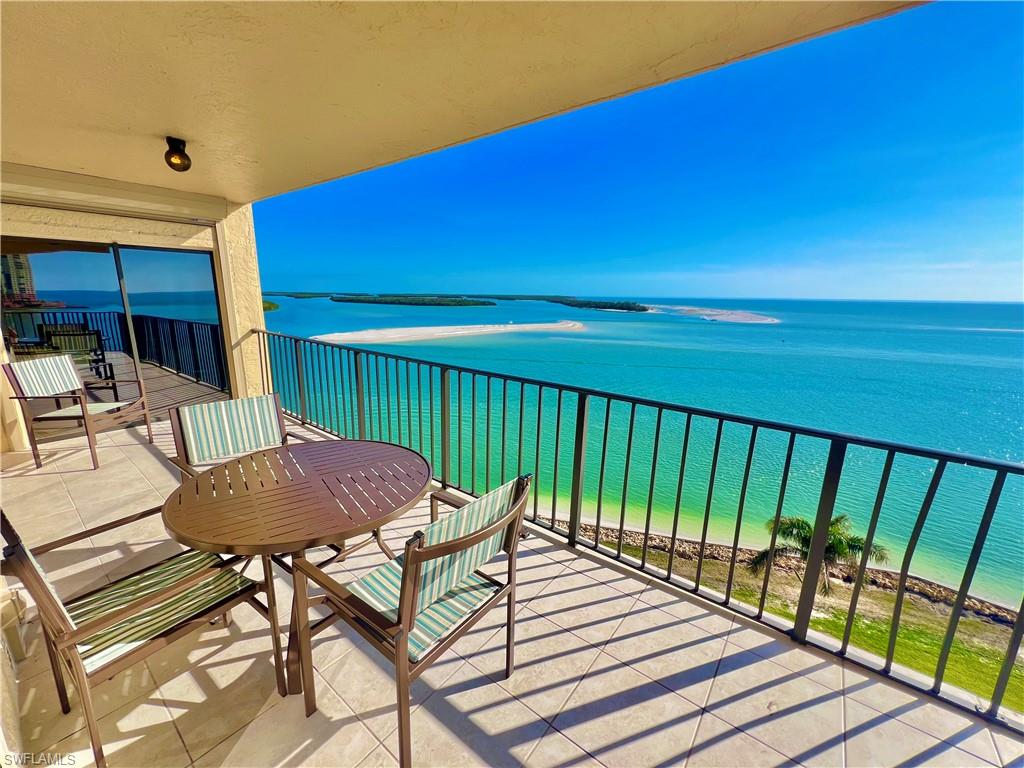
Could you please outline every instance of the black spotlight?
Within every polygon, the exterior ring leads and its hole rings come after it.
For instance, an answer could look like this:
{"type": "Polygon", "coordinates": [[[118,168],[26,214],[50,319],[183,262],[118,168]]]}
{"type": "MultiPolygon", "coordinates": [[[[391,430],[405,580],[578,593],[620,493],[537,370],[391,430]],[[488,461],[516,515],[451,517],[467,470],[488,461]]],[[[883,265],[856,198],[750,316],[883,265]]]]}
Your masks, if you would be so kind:
{"type": "Polygon", "coordinates": [[[165,163],[173,170],[179,172],[184,172],[189,170],[192,164],[191,159],[185,150],[186,144],[185,140],[178,138],[167,136],[166,140],[168,148],[164,155],[165,163]]]}

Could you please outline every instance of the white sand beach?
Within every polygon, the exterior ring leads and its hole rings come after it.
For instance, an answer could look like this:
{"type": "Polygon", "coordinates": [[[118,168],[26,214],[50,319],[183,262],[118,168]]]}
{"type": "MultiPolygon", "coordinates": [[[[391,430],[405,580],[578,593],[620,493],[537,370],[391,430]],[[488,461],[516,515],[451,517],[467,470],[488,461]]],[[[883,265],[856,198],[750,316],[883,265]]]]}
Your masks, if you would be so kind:
{"type": "Polygon", "coordinates": [[[532,331],[579,331],[584,329],[584,324],[574,321],[565,320],[553,323],[493,324],[474,325],[414,327],[371,329],[349,332],[325,334],[310,337],[316,340],[338,344],[385,343],[438,339],[476,335],[532,331]]]}
{"type": "Polygon", "coordinates": [[[775,324],[781,321],[777,318],[748,311],[707,308],[681,305],[649,305],[656,311],[695,316],[705,320],[734,323],[771,324],[775,324]]]}

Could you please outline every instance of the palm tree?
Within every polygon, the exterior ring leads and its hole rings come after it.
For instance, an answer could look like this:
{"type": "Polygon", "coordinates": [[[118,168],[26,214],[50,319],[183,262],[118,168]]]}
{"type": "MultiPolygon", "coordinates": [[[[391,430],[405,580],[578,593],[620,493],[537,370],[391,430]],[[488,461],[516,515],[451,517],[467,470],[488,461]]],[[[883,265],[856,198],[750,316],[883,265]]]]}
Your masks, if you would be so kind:
{"type": "MultiPolygon", "coordinates": [[[[841,562],[856,567],[864,551],[865,541],[863,537],[853,534],[851,522],[847,514],[839,514],[832,518],[829,526],[827,542],[824,555],[824,566],[821,571],[818,592],[824,596],[831,594],[831,583],[828,577],[828,568],[841,562]]],[[[813,534],[813,524],[803,518],[783,516],[779,518],[776,532],[774,520],[769,520],[766,525],[769,532],[775,531],[782,544],[776,546],[775,555],[797,557],[806,562],[813,534]]],[[[761,573],[769,561],[769,549],[763,549],[749,562],[748,567],[755,574],[761,573]]],[[[868,559],[883,565],[888,559],[888,551],[880,545],[872,544],[868,559]]]]}

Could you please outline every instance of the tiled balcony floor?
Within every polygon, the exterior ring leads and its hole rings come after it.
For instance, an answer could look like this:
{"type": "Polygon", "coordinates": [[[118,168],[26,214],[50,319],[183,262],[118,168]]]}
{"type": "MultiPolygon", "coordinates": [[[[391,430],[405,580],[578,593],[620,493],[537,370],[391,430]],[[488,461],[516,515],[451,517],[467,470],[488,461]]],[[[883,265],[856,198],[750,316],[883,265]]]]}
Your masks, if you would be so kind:
{"type": "MultiPolygon", "coordinates": [[[[414,763],[419,766],[533,765],[686,766],[792,765],[833,766],[1022,764],[1022,741],[977,720],[702,604],[535,536],[521,543],[516,674],[503,681],[503,610],[495,610],[413,686],[414,763]]],[[[317,637],[314,649],[319,712],[305,719],[301,695],[281,698],[276,692],[267,625],[253,610],[240,606],[230,627],[213,626],[187,637],[99,687],[94,693],[111,766],[260,766],[283,765],[376,766],[396,764],[394,689],[387,664],[342,624],[317,637]]],[[[92,471],[81,439],[47,444],[45,467],[35,471],[27,454],[4,456],[3,506],[29,543],[41,543],[159,503],[178,481],[164,454],[172,449],[166,423],[157,424],[157,446],[149,446],[135,429],[101,436],[101,470],[92,471]]],[[[65,598],[162,557],[175,549],[156,517],[134,526],[40,558],[65,598]]],[[[92,761],[88,737],[75,699],[71,715],[61,715],[35,621],[26,625],[31,654],[18,668],[24,748],[37,753],[75,753],[78,767],[92,761]]],[[[367,548],[333,569],[342,581],[383,561],[378,550],[367,548]]],[[[397,546],[428,519],[425,503],[387,531],[397,546]]],[[[287,580],[277,580],[283,619],[291,596],[287,580]]]]}

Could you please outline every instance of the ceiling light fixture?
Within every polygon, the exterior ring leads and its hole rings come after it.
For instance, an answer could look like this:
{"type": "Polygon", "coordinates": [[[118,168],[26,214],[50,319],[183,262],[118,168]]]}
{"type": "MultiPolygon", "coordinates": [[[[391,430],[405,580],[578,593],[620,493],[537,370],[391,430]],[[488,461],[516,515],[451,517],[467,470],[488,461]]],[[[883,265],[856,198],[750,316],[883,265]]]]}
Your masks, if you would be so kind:
{"type": "Polygon", "coordinates": [[[168,148],[164,155],[165,161],[169,168],[177,172],[184,172],[189,170],[192,163],[191,159],[185,150],[186,144],[185,140],[167,135],[166,140],[168,148]]]}

